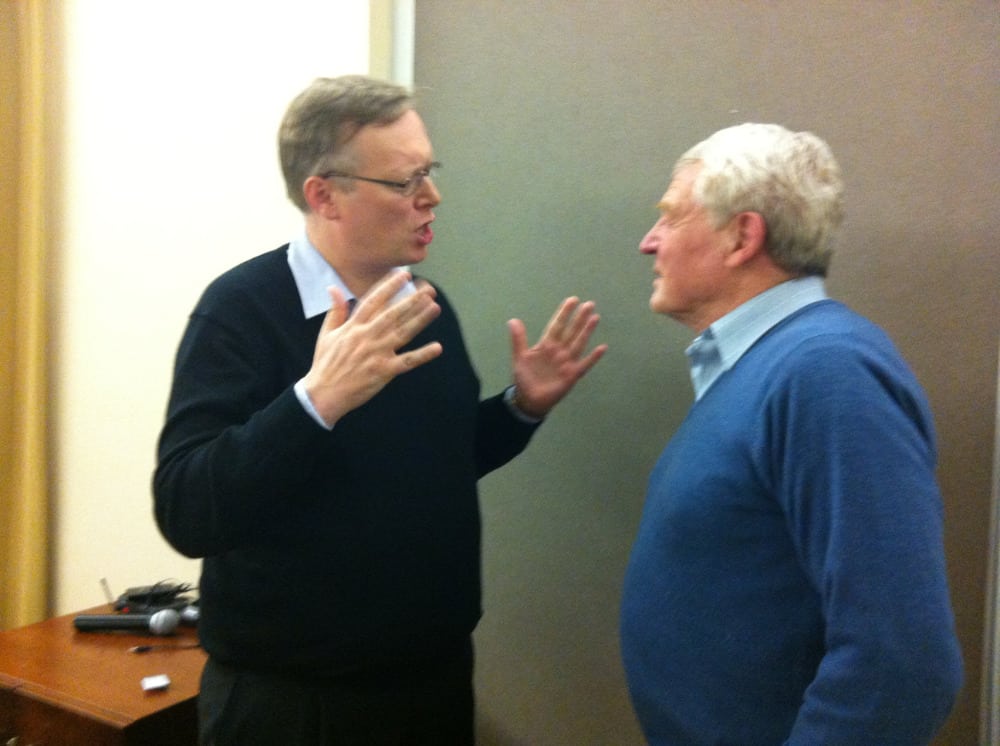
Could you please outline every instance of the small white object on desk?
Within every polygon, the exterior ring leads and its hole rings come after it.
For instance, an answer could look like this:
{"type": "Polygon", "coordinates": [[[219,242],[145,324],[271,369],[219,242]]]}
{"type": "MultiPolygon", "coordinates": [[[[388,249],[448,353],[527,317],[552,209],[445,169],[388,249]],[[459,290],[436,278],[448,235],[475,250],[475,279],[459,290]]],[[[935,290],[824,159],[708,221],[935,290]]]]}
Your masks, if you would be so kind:
{"type": "Polygon", "coordinates": [[[171,682],[169,677],[165,674],[161,674],[143,678],[141,681],[141,685],[144,691],[151,691],[162,690],[168,688],[171,682]]]}

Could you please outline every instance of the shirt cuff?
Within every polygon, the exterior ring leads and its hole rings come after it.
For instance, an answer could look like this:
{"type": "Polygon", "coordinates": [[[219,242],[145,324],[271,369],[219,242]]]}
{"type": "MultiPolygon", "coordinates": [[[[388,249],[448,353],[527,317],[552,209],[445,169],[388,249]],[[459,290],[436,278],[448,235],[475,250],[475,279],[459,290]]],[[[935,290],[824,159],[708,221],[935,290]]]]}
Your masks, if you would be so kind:
{"type": "Polygon", "coordinates": [[[536,418],[525,413],[517,407],[514,401],[516,393],[516,385],[511,385],[504,391],[503,400],[509,411],[516,419],[527,424],[538,424],[542,422],[544,418],[536,418]]]}
{"type": "Polygon", "coordinates": [[[332,431],[333,426],[326,423],[315,408],[308,394],[305,389],[304,379],[301,379],[293,385],[294,391],[298,400],[305,411],[322,427],[328,431],[332,431]]]}

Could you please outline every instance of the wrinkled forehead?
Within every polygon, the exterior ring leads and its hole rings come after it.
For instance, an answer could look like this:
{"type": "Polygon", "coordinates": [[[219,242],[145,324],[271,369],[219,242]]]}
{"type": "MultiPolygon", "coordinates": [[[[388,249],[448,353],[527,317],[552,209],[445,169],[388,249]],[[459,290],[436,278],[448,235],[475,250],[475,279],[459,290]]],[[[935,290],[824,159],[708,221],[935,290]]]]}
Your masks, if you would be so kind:
{"type": "Polygon", "coordinates": [[[702,163],[695,161],[680,163],[675,169],[670,183],[667,190],[658,204],[660,211],[666,213],[676,212],[683,207],[694,203],[693,187],[698,175],[702,169],[702,163]]]}

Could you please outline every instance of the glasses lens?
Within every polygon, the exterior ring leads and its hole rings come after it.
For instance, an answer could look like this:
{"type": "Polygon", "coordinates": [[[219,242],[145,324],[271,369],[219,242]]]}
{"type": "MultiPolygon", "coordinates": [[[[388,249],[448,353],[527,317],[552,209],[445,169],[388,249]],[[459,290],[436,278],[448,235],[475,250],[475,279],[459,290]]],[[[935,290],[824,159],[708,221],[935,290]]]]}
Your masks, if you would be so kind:
{"type": "Polygon", "coordinates": [[[413,196],[421,187],[425,178],[425,172],[418,172],[405,181],[406,186],[402,189],[404,196],[413,196]]]}
{"type": "Polygon", "coordinates": [[[415,172],[406,182],[406,186],[403,191],[405,196],[413,196],[421,188],[428,177],[432,177],[432,171],[441,165],[436,162],[431,164],[428,168],[415,172]]]}

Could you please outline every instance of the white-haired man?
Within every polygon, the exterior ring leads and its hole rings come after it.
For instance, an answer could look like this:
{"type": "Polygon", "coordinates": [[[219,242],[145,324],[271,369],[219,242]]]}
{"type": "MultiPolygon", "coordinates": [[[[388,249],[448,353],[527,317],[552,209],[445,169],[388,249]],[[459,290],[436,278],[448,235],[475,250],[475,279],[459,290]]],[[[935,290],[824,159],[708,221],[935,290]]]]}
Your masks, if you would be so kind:
{"type": "Polygon", "coordinates": [[[827,145],[814,135],[773,125],[747,124],[719,131],[681,156],[660,206],[661,216],[640,243],[640,251],[654,258],[655,279],[649,307],[690,327],[698,335],[687,351],[696,401],[651,473],[644,513],[629,563],[622,603],[622,649],[632,700],[651,744],[926,744],[947,717],[961,683],[962,667],[947,586],[942,538],[942,500],[935,478],[935,437],[929,407],[919,384],[884,332],[824,293],[832,236],[841,221],[843,188],[839,168],[827,145]]]}

